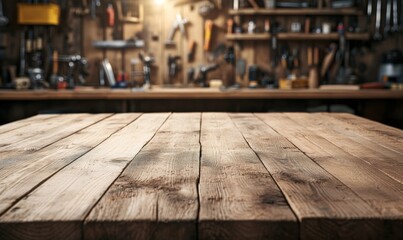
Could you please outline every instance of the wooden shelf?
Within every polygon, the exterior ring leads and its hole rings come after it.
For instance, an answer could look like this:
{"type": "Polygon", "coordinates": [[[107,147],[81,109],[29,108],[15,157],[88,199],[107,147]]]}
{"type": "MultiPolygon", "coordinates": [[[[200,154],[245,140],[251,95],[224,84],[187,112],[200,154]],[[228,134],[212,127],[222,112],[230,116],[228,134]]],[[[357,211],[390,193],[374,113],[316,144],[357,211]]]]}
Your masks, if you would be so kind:
{"type": "MultiPolygon", "coordinates": [[[[308,33],[310,34],[302,33],[278,33],[277,35],[279,40],[338,40],[339,38],[338,33],[322,34],[308,33]]],[[[235,41],[239,41],[270,40],[271,38],[271,34],[265,33],[258,33],[254,34],[227,34],[226,36],[227,40],[235,41]]],[[[361,40],[365,41],[370,39],[369,33],[346,33],[346,40],[361,40]]]]}
{"type": "Polygon", "coordinates": [[[286,8],[276,9],[260,9],[246,8],[248,9],[233,10],[229,10],[229,15],[315,15],[319,16],[334,15],[362,15],[363,13],[362,11],[355,8],[344,8],[340,9],[322,8],[321,9],[317,8],[294,8],[290,9],[286,8]]]}

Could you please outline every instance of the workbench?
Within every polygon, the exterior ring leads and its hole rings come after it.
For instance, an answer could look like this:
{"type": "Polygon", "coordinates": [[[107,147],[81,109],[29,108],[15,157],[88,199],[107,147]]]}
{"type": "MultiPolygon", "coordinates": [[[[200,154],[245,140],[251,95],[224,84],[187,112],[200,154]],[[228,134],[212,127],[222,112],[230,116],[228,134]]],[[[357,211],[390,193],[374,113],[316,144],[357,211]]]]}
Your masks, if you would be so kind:
{"type": "Polygon", "coordinates": [[[159,112],[306,112],[325,111],[329,112],[340,111],[348,112],[403,129],[403,91],[379,90],[337,90],[307,89],[295,90],[251,89],[225,90],[206,88],[168,88],[153,86],[152,90],[108,89],[81,88],[73,90],[42,90],[18,91],[4,90],[0,91],[0,124],[14,121],[42,113],[90,113],[159,112]],[[345,107],[338,110],[338,106],[345,107]]]}
{"type": "Polygon", "coordinates": [[[403,239],[403,131],[349,114],[318,113],[194,113],[59,114],[40,115],[0,126],[0,239],[403,239]]]}
{"type": "Polygon", "coordinates": [[[183,99],[187,100],[198,99],[403,99],[403,91],[395,90],[329,90],[311,89],[289,90],[267,89],[239,89],[221,90],[217,88],[167,88],[155,87],[150,90],[144,90],[140,89],[133,91],[129,89],[100,89],[88,88],[73,90],[34,90],[24,91],[0,90],[0,100],[18,100],[23,101],[46,100],[133,100],[156,99],[162,99],[166,100],[173,99],[183,99]]]}

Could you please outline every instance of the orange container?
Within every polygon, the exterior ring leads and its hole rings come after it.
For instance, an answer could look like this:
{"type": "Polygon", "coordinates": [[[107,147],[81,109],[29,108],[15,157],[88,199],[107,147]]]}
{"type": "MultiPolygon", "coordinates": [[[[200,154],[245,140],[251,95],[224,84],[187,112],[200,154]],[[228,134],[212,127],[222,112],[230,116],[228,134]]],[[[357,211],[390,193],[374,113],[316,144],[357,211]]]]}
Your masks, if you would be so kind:
{"type": "Polygon", "coordinates": [[[36,4],[18,3],[18,23],[22,25],[59,25],[60,9],[59,5],[55,4],[36,4]]]}

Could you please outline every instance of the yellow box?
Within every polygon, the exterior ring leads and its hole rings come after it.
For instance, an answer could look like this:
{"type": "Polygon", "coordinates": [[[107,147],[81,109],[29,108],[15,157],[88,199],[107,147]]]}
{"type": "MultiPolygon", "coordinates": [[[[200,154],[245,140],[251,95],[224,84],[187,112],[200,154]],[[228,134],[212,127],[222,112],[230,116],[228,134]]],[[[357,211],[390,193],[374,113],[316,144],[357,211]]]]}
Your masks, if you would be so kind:
{"type": "Polygon", "coordinates": [[[55,4],[36,4],[18,3],[18,23],[24,25],[59,25],[60,9],[59,5],[55,4]]]}
{"type": "Polygon", "coordinates": [[[279,82],[279,88],[282,89],[295,89],[304,88],[308,88],[308,80],[305,78],[301,78],[299,79],[295,79],[291,80],[287,79],[280,79],[279,82]]]}

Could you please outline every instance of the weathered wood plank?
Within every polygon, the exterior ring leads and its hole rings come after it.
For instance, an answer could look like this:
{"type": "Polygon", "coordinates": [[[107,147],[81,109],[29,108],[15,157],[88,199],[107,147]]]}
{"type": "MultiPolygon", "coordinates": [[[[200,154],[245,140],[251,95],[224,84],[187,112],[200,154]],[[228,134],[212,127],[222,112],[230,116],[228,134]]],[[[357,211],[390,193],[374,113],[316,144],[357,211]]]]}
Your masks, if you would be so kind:
{"type": "Polygon", "coordinates": [[[224,113],[204,113],[202,117],[201,139],[202,149],[201,167],[199,192],[200,196],[199,239],[294,239],[298,239],[298,227],[296,219],[281,192],[261,162],[250,148],[232,122],[228,115],[224,113]]]}
{"type": "Polygon", "coordinates": [[[199,143],[201,113],[183,113],[181,114],[174,114],[169,118],[152,139],[133,160],[87,217],[84,232],[85,239],[100,239],[106,236],[110,239],[195,239],[197,235],[198,197],[198,189],[200,144],[199,143]]]}
{"type": "Polygon", "coordinates": [[[321,136],[328,140],[337,146],[343,149],[350,154],[363,160],[363,164],[369,164],[373,167],[381,171],[397,181],[403,184],[403,155],[399,153],[386,148],[365,139],[351,131],[339,128],[337,132],[334,128],[338,126],[329,121],[331,120],[324,117],[318,118],[317,115],[305,113],[286,113],[286,115],[298,122],[304,123],[304,125],[309,131],[316,132],[321,136]]]}
{"type": "Polygon", "coordinates": [[[1,135],[0,142],[0,152],[4,153],[5,152],[28,151],[32,152],[40,149],[52,143],[86,127],[111,115],[109,114],[66,114],[64,115],[59,115],[47,121],[41,122],[39,121],[32,125],[28,125],[1,135]]]}
{"type": "Polygon", "coordinates": [[[403,216],[403,189],[401,184],[395,181],[377,169],[367,164],[363,164],[362,160],[349,154],[324,138],[319,136],[317,132],[310,131],[305,128],[304,122],[295,121],[284,114],[275,114],[265,115],[264,120],[276,131],[285,137],[304,153],[327,171],[337,178],[347,186],[379,213],[378,218],[385,219],[385,225],[384,238],[388,238],[388,233],[399,239],[403,238],[402,224],[403,216]]]}
{"type": "Polygon", "coordinates": [[[0,141],[7,142],[7,144],[0,148],[0,169],[6,169],[21,164],[21,158],[25,159],[24,164],[32,159],[27,159],[26,156],[30,155],[41,149],[69,136],[74,133],[94,124],[110,116],[112,114],[98,114],[94,115],[86,114],[76,114],[72,115],[58,115],[61,117],[52,118],[52,120],[46,121],[42,124],[35,124],[28,126],[32,133],[27,133],[25,130],[21,132],[18,130],[9,132],[1,136],[0,141]],[[17,140],[14,142],[10,142],[10,140],[17,140]],[[14,132],[19,132],[14,135],[13,136],[14,132]],[[23,139],[17,139],[23,136],[23,139]],[[37,135],[32,135],[33,132],[37,135]]]}
{"type": "Polygon", "coordinates": [[[0,134],[2,134],[25,126],[40,122],[48,119],[58,116],[54,114],[48,114],[46,115],[38,115],[28,118],[13,122],[2,125],[0,125],[0,134]]]}
{"type": "Polygon", "coordinates": [[[15,162],[17,163],[4,166],[0,169],[0,214],[12,206],[13,203],[20,199],[30,191],[44,181],[61,169],[89,151],[117,131],[140,116],[142,114],[117,114],[93,125],[36,152],[27,155],[22,154],[2,161],[15,162]]]}
{"type": "Polygon", "coordinates": [[[127,165],[148,141],[153,137],[155,133],[169,115],[168,113],[143,115],[135,121],[116,133],[83,156],[79,158],[53,176],[17,203],[8,211],[0,217],[0,229],[1,237],[8,239],[29,234],[29,239],[36,239],[37,228],[42,228],[45,232],[39,232],[41,239],[80,239],[82,234],[82,222],[89,212],[127,165]],[[66,236],[58,230],[61,229],[70,232],[70,236],[66,236]],[[29,222],[31,224],[23,224],[29,222]]]}
{"type": "Polygon", "coordinates": [[[328,114],[328,116],[338,120],[337,123],[342,122],[345,127],[349,126],[348,129],[349,131],[353,131],[375,141],[381,145],[392,149],[397,150],[401,153],[403,152],[403,131],[386,125],[356,116],[349,114],[328,114]]]}
{"type": "MultiPolygon", "coordinates": [[[[399,159],[403,159],[403,143],[398,144],[395,140],[393,143],[385,140],[381,135],[377,135],[372,132],[366,131],[357,127],[353,127],[349,124],[343,121],[333,117],[329,114],[325,113],[312,113],[310,116],[320,120],[321,122],[320,126],[329,128],[333,131],[335,131],[348,137],[369,148],[371,148],[384,155],[388,157],[399,159]]],[[[395,132],[396,135],[401,135],[401,139],[403,139],[403,131],[396,129],[395,132]]],[[[352,114],[351,117],[355,117],[352,114]]],[[[364,126],[366,124],[363,122],[364,126]]],[[[382,129],[382,127],[379,128],[382,129]]]]}
{"type": "Polygon", "coordinates": [[[66,121],[70,121],[80,116],[77,114],[72,114],[63,118],[63,115],[58,115],[51,119],[41,121],[37,121],[30,125],[21,126],[20,128],[15,129],[12,131],[8,131],[2,134],[0,140],[0,150],[2,150],[10,145],[15,144],[25,139],[41,134],[47,134],[46,130],[56,128],[65,125],[66,121]]]}
{"type": "MultiPolygon", "coordinates": [[[[329,239],[333,238],[337,239],[354,238],[379,238],[382,227],[380,221],[373,219],[378,213],[373,209],[342,183],[315,163],[284,137],[279,134],[263,122],[251,114],[238,114],[230,116],[251,147],[257,154],[273,177],[287,199],[294,212],[300,220],[300,239],[329,239]]],[[[264,119],[266,114],[257,115],[264,119]]]]}

